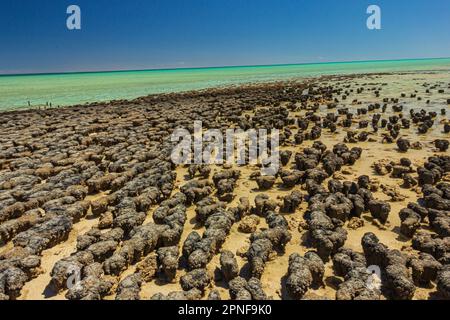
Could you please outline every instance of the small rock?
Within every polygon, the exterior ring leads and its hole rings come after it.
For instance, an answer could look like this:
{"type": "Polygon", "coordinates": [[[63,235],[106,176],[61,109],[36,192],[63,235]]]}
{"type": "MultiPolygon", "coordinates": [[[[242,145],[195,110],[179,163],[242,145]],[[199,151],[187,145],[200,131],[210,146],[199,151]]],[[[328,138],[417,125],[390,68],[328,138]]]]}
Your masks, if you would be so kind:
{"type": "Polygon", "coordinates": [[[341,170],[342,174],[346,175],[350,175],[353,174],[352,170],[348,168],[343,169],[341,170]]]}
{"type": "Polygon", "coordinates": [[[247,233],[251,233],[255,232],[258,225],[259,225],[260,221],[259,217],[255,215],[250,215],[244,217],[239,224],[238,229],[240,232],[247,233]]]}
{"type": "Polygon", "coordinates": [[[107,229],[112,227],[114,217],[113,216],[112,212],[109,212],[109,211],[102,214],[101,215],[99,220],[98,227],[100,229],[107,229]]]}
{"type": "Polygon", "coordinates": [[[365,223],[364,224],[364,220],[358,217],[352,217],[349,221],[347,225],[347,227],[353,230],[356,230],[363,227],[365,223]]]}

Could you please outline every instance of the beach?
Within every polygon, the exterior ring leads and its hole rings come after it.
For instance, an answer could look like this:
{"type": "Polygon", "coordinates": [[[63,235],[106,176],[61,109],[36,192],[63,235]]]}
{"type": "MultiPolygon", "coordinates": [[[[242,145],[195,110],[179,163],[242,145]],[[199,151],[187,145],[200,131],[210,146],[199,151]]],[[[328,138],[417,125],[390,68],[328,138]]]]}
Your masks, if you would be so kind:
{"type": "MultiPolygon", "coordinates": [[[[100,97],[101,87],[82,98],[74,91],[48,98],[56,108],[22,109],[16,93],[4,101],[0,120],[0,273],[9,279],[0,289],[0,299],[36,300],[47,299],[144,299],[341,299],[408,299],[421,300],[450,298],[450,166],[449,140],[450,134],[450,77],[447,58],[438,69],[426,64],[411,72],[411,65],[393,71],[388,62],[376,73],[340,72],[346,65],[333,66],[336,74],[322,75],[318,69],[300,78],[281,65],[274,79],[261,69],[251,69],[252,77],[226,76],[227,69],[214,70],[223,74],[219,85],[197,79],[188,85],[192,70],[173,92],[163,93],[157,85],[148,92],[148,81],[143,78],[131,96],[106,94],[121,85],[113,80],[105,84],[105,100],[100,97]],[[282,134],[280,149],[285,160],[273,179],[260,176],[260,165],[243,164],[177,165],[170,161],[173,146],[170,137],[174,129],[181,127],[191,130],[195,120],[201,120],[205,129],[250,128],[279,129],[282,134]],[[381,287],[366,287],[370,275],[365,269],[374,265],[380,268],[381,287]],[[70,287],[68,280],[75,275],[75,285],[70,287]]],[[[43,104],[42,94],[25,98],[43,104]]]]}

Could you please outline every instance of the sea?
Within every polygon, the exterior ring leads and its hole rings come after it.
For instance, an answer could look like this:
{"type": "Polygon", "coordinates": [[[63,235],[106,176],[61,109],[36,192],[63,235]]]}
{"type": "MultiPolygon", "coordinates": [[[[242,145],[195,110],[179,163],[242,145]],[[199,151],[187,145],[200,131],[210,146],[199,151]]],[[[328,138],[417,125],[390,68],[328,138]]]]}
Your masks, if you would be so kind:
{"type": "Polygon", "coordinates": [[[251,83],[266,82],[307,78],[328,75],[397,72],[439,72],[450,73],[450,58],[422,59],[366,61],[298,64],[252,66],[170,69],[158,70],[119,71],[46,74],[14,75],[0,75],[0,111],[19,109],[36,108],[52,104],[51,107],[74,105],[103,101],[108,101],[120,99],[131,99],[152,94],[186,91],[251,83]]]}

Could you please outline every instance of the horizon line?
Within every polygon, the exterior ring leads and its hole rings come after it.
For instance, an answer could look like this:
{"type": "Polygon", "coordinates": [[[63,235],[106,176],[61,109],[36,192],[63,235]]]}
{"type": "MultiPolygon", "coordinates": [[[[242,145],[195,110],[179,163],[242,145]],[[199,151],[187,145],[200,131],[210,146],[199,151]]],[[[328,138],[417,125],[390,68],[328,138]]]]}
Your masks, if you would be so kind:
{"type": "Polygon", "coordinates": [[[353,60],[333,61],[313,62],[291,63],[266,64],[244,65],[235,65],[213,66],[191,67],[169,68],[159,68],[137,69],[124,69],[108,70],[86,71],[73,71],[51,72],[12,73],[0,74],[0,77],[19,76],[31,76],[54,75],[86,74],[103,73],[139,72],[164,71],[189,70],[214,69],[233,68],[241,68],[264,67],[281,66],[308,65],[331,64],[361,63],[374,62],[408,61],[421,60],[439,60],[450,59],[450,55],[449,57],[419,58],[382,59],[364,60],[353,60]]]}

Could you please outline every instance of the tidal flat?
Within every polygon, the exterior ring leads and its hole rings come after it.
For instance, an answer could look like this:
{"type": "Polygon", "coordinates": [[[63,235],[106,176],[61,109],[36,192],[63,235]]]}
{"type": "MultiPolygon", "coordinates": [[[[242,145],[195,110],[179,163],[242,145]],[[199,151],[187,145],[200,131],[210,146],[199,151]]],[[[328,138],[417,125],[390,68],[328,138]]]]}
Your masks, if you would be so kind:
{"type": "Polygon", "coordinates": [[[185,92],[150,95],[130,100],[118,100],[57,108],[3,112],[0,119],[0,299],[71,299],[76,300],[197,299],[333,299],[344,300],[367,299],[450,299],[450,155],[448,150],[450,130],[450,75],[447,71],[411,72],[326,76],[299,80],[249,84],[185,92]],[[261,165],[214,164],[176,165],[171,160],[173,130],[180,127],[192,130],[194,122],[201,120],[205,129],[225,130],[231,128],[280,130],[280,167],[275,176],[261,176],[261,165]],[[375,282],[371,266],[380,270],[379,283],[375,282]]]}

